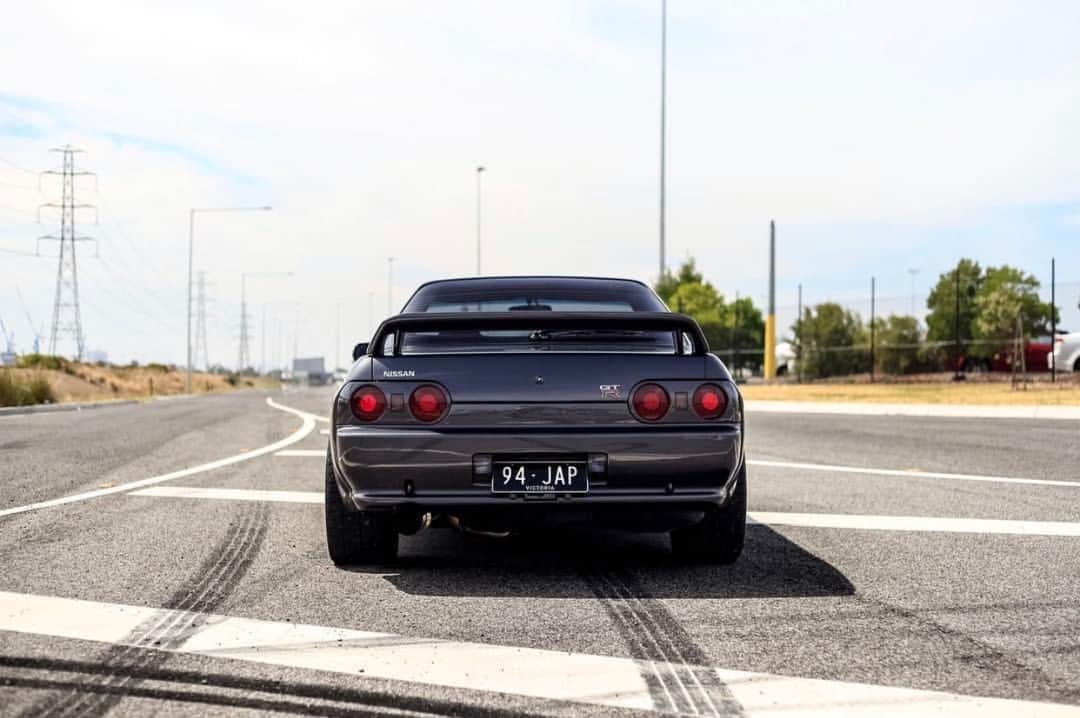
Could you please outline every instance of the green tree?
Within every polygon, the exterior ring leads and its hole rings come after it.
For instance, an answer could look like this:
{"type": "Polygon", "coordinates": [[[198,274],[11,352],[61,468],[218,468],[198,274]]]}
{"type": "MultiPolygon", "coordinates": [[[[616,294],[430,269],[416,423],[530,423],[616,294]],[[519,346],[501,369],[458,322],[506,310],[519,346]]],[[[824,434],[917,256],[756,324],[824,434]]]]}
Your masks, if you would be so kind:
{"type": "Polygon", "coordinates": [[[995,350],[994,342],[1006,342],[1016,337],[1017,317],[1021,319],[1024,332],[1028,335],[1048,334],[1052,308],[1048,303],[1043,303],[1038,296],[1039,282],[1034,276],[1007,265],[988,268],[974,300],[976,315],[973,327],[973,337],[990,342],[989,350],[995,350]]]}
{"type": "Polygon", "coordinates": [[[741,298],[727,304],[725,297],[697,270],[694,258],[688,258],[675,273],[667,272],[653,288],[670,309],[691,316],[700,324],[712,350],[730,360],[736,340],[740,349],[739,365],[757,369],[762,363],[761,349],[764,336],[764,321],[761,311],[755,307],[750,298],[741,298]]]}
{"type": "Polygon", "coordinates": [[[803,318],[792,326],[792,332],[802,349],[801,356],[802,372],[805,377],[816,378],[857,373],[866,370],[867,349],[863,340],[864,328],[859,316],[836,303],[826,302],[813,307],[804,308],[803,318]]]}
{"type": "Polygon", "coordinates": [[[915,317],[892,315],[887,318],[879,318],[875,320],[875,360],[882,372],[890,374],[905,374],[920,371],[928,367],[929,362],[921,348],[923,337],[919,322],[915,317]]]}
{"type": "Polygon", "coordinates": [[[928,314],[926,318],[928,340],[940,342],[954,342],[955,330],[957,283],[957,273],[959,273],[960,310],[959,315],[959,334],[962,339],[970,339],[973,335],[973,325],[976,313],[976,308],[973,298],[983,281],[983,273],[979,264],[973,260],[961,259],[955,267],[940,275],[937,283],[931,291],[927,301],[928,314]]]}

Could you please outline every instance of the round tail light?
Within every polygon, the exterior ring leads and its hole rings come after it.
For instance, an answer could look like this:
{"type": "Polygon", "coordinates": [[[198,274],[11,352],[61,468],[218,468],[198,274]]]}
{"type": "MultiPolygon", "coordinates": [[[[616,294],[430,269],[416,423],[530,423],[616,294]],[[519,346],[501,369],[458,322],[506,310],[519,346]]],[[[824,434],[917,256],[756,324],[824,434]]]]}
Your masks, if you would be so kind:
{"type": "Polygon", "coordinates": [[[415,418],[422,422],[429,423],[437,421],[445,415],[449,402],[447,395],[440,387],[433,385],[423,385],[416,388],[410,396],[409,401],[410,411],[415,418]]]}
{"type": "Polygon", "coordinates": [[[648,383],[640,386],[635,390],[632,399],[633,411],[638,418],[647,421],[657,421],[667,414],[670,404],[670,399],[664,388],[656,384],[648,383]]]}
{"type": "Polygon", "coordinates": [[[377,387],[370,385],[360,387],[353,392],[350,399],[350,405],[355,418],[365,422],[372,422],[380,418],[386,409],[386,398],[384,393],[377,387]]]}
{"type": "Polygon", "coordinates": [[[698,416],[704,419],[715,419],[723,415],[726,410],[728,402],[727,396],[721,388],[712,384],[703,384],[695,391],[692,401],[693,407],[698,416]]]}

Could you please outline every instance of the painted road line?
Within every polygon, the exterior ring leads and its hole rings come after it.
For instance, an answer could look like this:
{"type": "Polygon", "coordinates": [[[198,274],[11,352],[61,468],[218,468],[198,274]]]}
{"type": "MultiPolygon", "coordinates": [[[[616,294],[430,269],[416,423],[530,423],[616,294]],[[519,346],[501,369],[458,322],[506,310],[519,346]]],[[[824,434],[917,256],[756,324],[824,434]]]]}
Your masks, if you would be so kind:
{"type": "MultiPolygon", "coordinates": [[[[960,518],[771,512],[752,511],[748,515],[748,522],[778,526],[794,526],[864,530],[963,533],[1067,537],[1080,536],[1080,523],[1066,522],[960,518]]],[[[324,500],[323,492],[189,487],[169,486],[130,491],[130,495],[153,497],[322,504],[324,500]]]]}
{"type": "Polygon", "coordinates": [[[1028,405],[973,405],[894,403],[830,402],[765,400],[748,400],[744,402],[745,411],[752,413],[819,414],[850,415],[931,417],[948,418],[1080,420],[1080,406],[1028,405]]]}
{"type": "Polygon", "coordinates": [[[88,500],[108,495],[129,492],[136,489],[210,471],[272,453],[305,439],[315,428],[315,415],[276,403],[270,397],[265,400],[270,407],[293,414],[301,418],[303,423],[294,433],[283,439],[268,445],[196,466],[115,486],[0,510],[1,517],[88,500]]]}
{"type": "Polygon", "coordinates": [[[792,526],[868,530],[991,534],[1035,536],[1080,537],[1080,523],[1074,522],[1040,521],[904,516],[889,516],[837,514],[761,512],[750,512],[748,519],[754,522],[776,526],[792,526]]]}
{"type": "Polygon", "coordinates": [[[320,458],[326,458],[326,449],[321,449],[319,450],[284,450],[275,452],[275,457],[297,457],[320,458]]]}
{"type": "Polygon", "coordinates": [[[783,461],[747,459],[747,464],[751,466],[823,472],[888,476],[893,477],[935,479],[1051,486],[1058,486],[1074,488],[1080,488],[1080,481],[1052,480],[970,474],[890,469],[783,461]]]}
{"type": "Polygon", "coordinates": [[[260,490],[169,486],[157,486],[131,491],[129,495],[174,498],[192,498],[218,500],[293,503],[324,504],[324,495],[320,492],[277,490],[260,490]]]}
{"type": "MultiPolygon", "coordinates": [[[[397,635],[331,627],[196,613],[0,591],[0,630],[32,635],[92,641],[125,646],[136,645],[143,626],[176,618],[185,621],[184,641],[142,648],[351,675],[353,681],[371,678],[642,710],[655,708],[639,662],[633,659],[488,644],[408,638],[397,635]]],[[[1029,716],[1053,718],[1076,714],[1076,706],[1017,700],[976,697],[930,691],[717,669],[717,673],[748,716],[817,716],[886,717],[920,715],[998,717],[1029,716]]]]}
{"type": "Polygon", "coordinates": [[[320,435],[329,435],[330,432],[329,429],[320,429],[319,431],[320,435]]]}

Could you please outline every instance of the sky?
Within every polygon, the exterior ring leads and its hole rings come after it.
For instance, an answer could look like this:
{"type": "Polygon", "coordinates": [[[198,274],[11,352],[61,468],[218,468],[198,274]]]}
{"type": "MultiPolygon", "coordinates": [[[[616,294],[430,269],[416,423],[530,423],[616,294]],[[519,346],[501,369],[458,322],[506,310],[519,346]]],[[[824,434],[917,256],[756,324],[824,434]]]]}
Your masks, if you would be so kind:
{"type": "MultiPolygon", "coordinates": [[[[80,216],[79,232],[98,238],[77,248],[86,345],[117,360],[184,362],[189,208],[272,205],[270,212],[197,215],[194,268],[207,274],[209,360],[232,366],[238,358],[241,273],[292,272],[247,279],[252,360],[279,364],[296,353],[341,358],[422,281],[476,273],[477,166],[482,165],[482,269],[485,274],[582,274],[655,279],[658,269],[660,0],[371,0],[332,2],[41,2],[12,4],[0,31],[0,315],[20,350],[29,349],[37,325],[47,334],[56,278],[55,244],[36,239],[58,231],[56,216],[37,205],[58,200],[59,185],[36,175],[59,162],[51,148],[70,143],[84,150],[76,163],[98,176],[79,183],[76,199],[99,207],[80,216]]],[[[1080,48],[1080,4],[1073,2],[728,2],[668,0],[667,233],[669,266],[692,256],[718,290],[766,301],[769,220],[778,225],[777,296],[781,329],[792,323],[799,284],[806,304],[835,299],[867,314],[870,277],[876,278],[880,311],[905,313],[960,256],[1022,267],[1048,285],[1050,257],[1056,257],[1063,325],[1080,327],[1080,48]]]]}

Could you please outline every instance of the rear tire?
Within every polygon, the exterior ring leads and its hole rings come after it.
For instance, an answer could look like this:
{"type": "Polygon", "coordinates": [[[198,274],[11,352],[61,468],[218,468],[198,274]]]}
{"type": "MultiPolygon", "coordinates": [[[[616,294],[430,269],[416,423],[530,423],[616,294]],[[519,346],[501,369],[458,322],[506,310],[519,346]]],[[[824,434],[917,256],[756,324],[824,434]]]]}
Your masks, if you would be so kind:
{"type": "Polygon", "coordinates": [[[671,532],[672,553],[678,558],[691,561],[721,564],[732,564],[738,559],[744,547],[747,505],[746,469],[744,465],[738,473],[731,497],[723,507],[710,509],[703,521],[696,525],[671,532]]]}
{"type": "Polygon", "coordinates": [[[392,512],[351,511],[346,507],[339,490],[328,450],[325,480],[325,518],[327,547],[330,558],[337,565],[362,564],[390,564],[396,559],[398,546],[398,534],[394,526],[392,512]]]}

